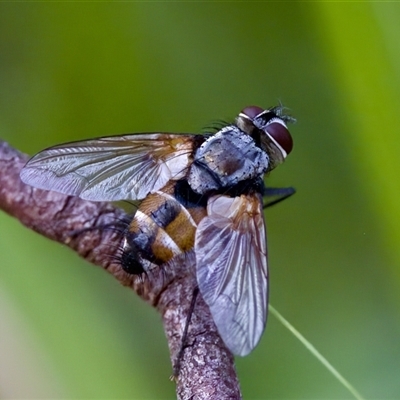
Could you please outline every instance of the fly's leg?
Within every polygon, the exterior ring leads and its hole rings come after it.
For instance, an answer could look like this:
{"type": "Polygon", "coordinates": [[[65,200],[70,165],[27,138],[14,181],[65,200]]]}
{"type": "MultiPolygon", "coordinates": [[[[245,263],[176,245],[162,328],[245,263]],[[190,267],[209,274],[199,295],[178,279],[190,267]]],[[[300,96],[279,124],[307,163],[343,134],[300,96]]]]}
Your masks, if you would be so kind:
{"type": "Polygon", "coordinates": [[[271,199],[262,205],[264,209],[273,205],[277,204],[293,195],[296,191],[293,187],[281,188],[271,188],[268,187],[264,188],[263,196],[271,198],[271,199]]]}
{"type": "Polygon", "coordinates": [[[173,368],[173,375],[171,376],[171,380],[177,379],[179,375],[181,363],[183,356],[187,339],[189,326],[191,321],[192,314],[193,314],[196,301],[199,292],[199,288],[197,286],[193,291],[191,303],[188,312],[182,337],[180,349],[175,361],[173,368]]]}

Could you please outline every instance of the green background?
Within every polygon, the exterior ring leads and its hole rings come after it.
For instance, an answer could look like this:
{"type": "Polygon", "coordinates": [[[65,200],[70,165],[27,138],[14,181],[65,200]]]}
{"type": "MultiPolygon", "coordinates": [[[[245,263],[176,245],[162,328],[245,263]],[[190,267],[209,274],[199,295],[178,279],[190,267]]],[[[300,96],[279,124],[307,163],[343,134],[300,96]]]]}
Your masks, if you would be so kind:
{"type": "MultiPolygon", "coordinates": [[[[215,120],[233,118],[243,107],[253,104],[266,107],[282,102],[299,121],[290,127],[295,143],[292,155],[268,179],[269,186],[296,186],[298,194],[266,212],[271,282],[271,303],[333,363],[367,399],[400,399],[400,182],[400,73],[400,3],[263,2],[175,3],[160,2],[36,3],[0,3],[0,136],[29,155],[56,143],[118,133],[148,131],[199,132],[215,120]]],[[[22,227],[17,221],[1,213],[0,226],[0,397],[95,398],[175,398],[174,386],[168,379],[171,369],[161,321],[155,311],[103,271],[84,262],[72,252],[22,227]]],[[[352,397],[272,315],[261,343],[248,357],[236,359],[243,395],[248,399],[342,399],[352,397]]]]}

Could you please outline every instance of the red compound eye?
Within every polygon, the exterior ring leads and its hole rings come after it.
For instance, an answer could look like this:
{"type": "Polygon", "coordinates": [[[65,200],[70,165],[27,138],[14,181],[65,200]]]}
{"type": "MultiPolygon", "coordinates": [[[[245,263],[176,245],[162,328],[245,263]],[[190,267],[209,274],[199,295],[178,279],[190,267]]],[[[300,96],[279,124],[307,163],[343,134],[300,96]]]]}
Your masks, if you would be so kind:
{"type": "Polygon", "coordinates": [[[282,123],[276,122],[272,122],[266,126],[265,130],[285,151],[288,155],[290,153],[293,147],[293,141],[291,136],[288,130],[282,123]]]}
{"type": "Polygon", "coordinates": [[[241,111],[241,113],[247,116],[252,120],[258,115],[263,112],[265,110],[257,106],[248,106],[241,111]]]}

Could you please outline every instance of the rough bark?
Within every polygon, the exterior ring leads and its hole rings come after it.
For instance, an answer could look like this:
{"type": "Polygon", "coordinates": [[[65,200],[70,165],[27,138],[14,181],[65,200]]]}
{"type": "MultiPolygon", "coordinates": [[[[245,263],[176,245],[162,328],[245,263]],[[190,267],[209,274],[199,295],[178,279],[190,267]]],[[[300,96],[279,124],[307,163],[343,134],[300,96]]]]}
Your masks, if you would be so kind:
{"type": "MultiPolygon", "coordinates": [[[[196,282],[194,273],[195,263],[193,252],[175,259],[161,271],[155,271],[149,278],[142,280],[124,272],[115,260],[121,245],[121,234],[114,229],[103,229],[126,215],[123,211],[109,203],[95,203],[49,191],[36,189],[22,183],[18,174],[28,158],[4,142],[0,141],[0,209],[19,220],[22,224],[44,236],[68,246],[88,261],[105,269],[124,285],[130,288],[161,313],[170,351],[173,366],[182,343],[182,335],[196,282]]],[[[218,334],[206,304],[199,294],[189,328],[187,341],[180,366],[180,372],[177,380],[177,398],[182,399],[236,399],[241,398],[233,357],[224,345],[218,334]]]]}

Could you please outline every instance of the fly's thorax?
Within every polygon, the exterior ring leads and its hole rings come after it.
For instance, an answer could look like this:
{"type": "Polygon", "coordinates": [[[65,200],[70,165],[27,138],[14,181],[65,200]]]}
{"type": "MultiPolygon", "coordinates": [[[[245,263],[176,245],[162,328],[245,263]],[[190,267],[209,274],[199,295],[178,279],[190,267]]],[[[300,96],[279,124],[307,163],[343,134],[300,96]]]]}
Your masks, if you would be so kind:
{"type": "Polygon", "coordinates": [[[195,221],[188,210],[180,204],[178,200],[171,194],[162,191],[158,191],[148,195],[140,205],[126,232],[126,238],[123,250],[122,265],[124,268],[124,259],[126,264],[124,269],[128,272],[133,271],[140,271],[138,264],[142,266],[144,272],[168,262],[174,257],[192,249],[194,245],[194,239],[197,226],[195,221]],[[128,268],[132,264],[134,268],[128,268]]]}
{"type": "Polygon", "coordinates": [[[195,158],[188,175],[188,182],[192,189],[197,193],[204,194],[234,186],[241,182],[248,180],[252,180],[263,175],[268,170],[269,162],[269,158],[266,152],[256,145],[255,141],[247,134],[242,131],[236,126],[232,125],[224,128],[217,133],[206,140],[196,151],[195,158]]]}

